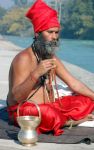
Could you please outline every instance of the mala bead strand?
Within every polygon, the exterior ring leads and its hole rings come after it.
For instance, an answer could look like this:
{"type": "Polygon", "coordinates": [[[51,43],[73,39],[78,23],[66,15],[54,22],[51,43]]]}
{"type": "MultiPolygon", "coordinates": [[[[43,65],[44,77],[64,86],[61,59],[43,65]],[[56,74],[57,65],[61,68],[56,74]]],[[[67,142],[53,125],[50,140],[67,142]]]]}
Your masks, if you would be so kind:
{"type": "Polygon", "coordinates": [[[54,79],[56,91],[58,99],[59,99],[58,87],[57,87],[56,74],[54,69],[54,79]]]}
{"type": "MultiPolygon", "coordinates": [[[[61,100],[60,99],[58,90],[57,85],[56,77],[56,73],[54,73],[54,78],[55,86],[57,94],[58,99],[60,103],[60,106],[63,107],[62,104],[61,100]]],[[[55,70],[54,69],[54,71],[55,71],[55,70]]]]}
{"type": "Polygon", "coordinates": [[[53,70],[51,70],[49,78],[50,91],[49,95],[50,97],[51,103],[54,99],[55,102],[54,92],[52,82],[53,84],[53,70]]]}
{"type": "Polygon", "coordinates": [[[43,93],[43,99],[45,105],[45,84],[44,82],[43,93]]]}
{"type": "Polygon", "coordinates": [[[55,74],[55,70],[53,68],[52,73],[52,81],[51,85],[52,83],[53,95],[53,99],[55,103],[55,97],[54,88],[54,84],[55,74]]]}
{"type": "Polygon", "coordinates": [[[44,97],[46,93],[49,103],[50,101],[50,99],[48,94],[46,82],[44,84],[44,97]]]}

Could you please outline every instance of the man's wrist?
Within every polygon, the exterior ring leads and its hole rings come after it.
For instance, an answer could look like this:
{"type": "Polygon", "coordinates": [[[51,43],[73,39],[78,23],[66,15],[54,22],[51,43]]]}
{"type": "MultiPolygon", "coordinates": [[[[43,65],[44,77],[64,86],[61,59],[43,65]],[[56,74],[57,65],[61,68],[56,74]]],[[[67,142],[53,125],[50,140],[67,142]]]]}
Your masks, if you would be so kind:
{"type": "Polygon", "coordinates": [[[39,76],[35,70],[34,72],[32,72],[30,73],[31,79],[35,84],[38,80],[39,78],[39,76]]]}

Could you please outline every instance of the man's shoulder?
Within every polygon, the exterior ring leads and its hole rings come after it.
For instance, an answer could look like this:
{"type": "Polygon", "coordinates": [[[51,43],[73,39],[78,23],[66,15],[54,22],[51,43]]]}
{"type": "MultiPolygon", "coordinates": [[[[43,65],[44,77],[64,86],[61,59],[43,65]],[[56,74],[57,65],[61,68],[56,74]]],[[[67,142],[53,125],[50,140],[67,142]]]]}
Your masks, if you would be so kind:
{"type": "MultiPolygon", "coordinates": [[[[21,64],[25,63],[23,64],[28,63],[30,63],[28,62],[32,59],[31,58],[30,48],[27,48],[23,50],[15,56],[12,63],[14,64],[17,63],[15,64],[20,64],[21,62],[21,64]]],[[[32,49],[31,48],[31,50],[32,50],[32,49]]]]}

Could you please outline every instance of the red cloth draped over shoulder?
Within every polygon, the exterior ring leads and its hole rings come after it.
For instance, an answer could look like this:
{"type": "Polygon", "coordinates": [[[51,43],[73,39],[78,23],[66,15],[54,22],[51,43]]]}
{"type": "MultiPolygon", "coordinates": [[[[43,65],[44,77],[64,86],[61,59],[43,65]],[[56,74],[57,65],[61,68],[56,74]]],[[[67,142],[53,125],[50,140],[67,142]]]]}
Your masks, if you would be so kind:
{"type": "MultiPolygon", "coordinates": [[[[39,105],[41,112],[42,116],[42,120],[40,124],[37,129],[37,132],[40,133],[45,133],[51,131],[53,131],[54,135],[59,135],[63,133],[63,130],[61,129],[64,125],[67,120],[71,119],[75,120],[79,120],[85,117],[89,114],[94,110],[94,102],[89,98],[84,96],[79,95],[75,96],[67,96],[60,98],[60,102],[57,98],[55,102],[51,103],[43,104],[39,104],[39,105]],[[62,107],[61,107],[59,102],[63,103],[62,104],[62,107]]],[[[35,105],[29,102],[25,102],[20,108],[20,116],[31,115],[33,115],[38,116],[38,112],[35,105]]],[[[13,105],[15,106],[10,106],[7,108],[8,114],[9,112],[9,117],[10,119],[14,119],[15,124],[17,124],[17,119],[16,121],[17,116],[17,112],[14,110],[17,110],[18,105],[13,105]]]]}

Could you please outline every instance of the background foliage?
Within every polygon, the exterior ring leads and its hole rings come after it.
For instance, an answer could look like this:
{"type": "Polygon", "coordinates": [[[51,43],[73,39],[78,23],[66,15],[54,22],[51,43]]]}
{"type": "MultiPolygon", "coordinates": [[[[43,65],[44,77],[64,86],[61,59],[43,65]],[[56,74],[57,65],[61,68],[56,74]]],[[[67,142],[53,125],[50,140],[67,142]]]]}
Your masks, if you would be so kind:
{"type": "MultiPolygon", "coordinates": [[[[62,1],[62,7],[61,22],[61,26],[62,28],[61,33],[61,37],[66,38],[71,38],[86,39],[90,39],[94,40],[94,0],[65,0],[67,1],[62,1]]],[[[26,1],[24,0],[23,3],[24,5],[23,6],[18,4],[17,1],[13,0],[15,1],[15,4],[11,9],[7,10],[3,9],[5,8],[0,7],[0,33],[4,35],[9,35],[28,36],[33,36],[33,28],[31,23],[26,19],[25,14],[28,8],[31,4],[31,3],[27,5],[26,1]]]]}

